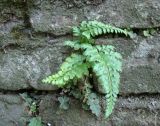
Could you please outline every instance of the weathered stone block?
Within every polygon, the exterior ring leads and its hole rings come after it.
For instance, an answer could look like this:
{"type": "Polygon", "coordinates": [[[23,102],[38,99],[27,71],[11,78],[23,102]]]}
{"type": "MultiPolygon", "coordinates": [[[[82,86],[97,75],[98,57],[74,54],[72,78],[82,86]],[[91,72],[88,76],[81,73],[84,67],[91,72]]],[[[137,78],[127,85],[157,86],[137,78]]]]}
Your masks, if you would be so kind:
{"type": "Polygon", "coordinates": [[[0,94],[0,126],[25,126],[28,121],[29,121],[29,117],[27,111],[25,111],[25,104],[22,100],[18,95],[14,95],[14,94],[11,95],[7,94],[9,95],[0,94]]]}
{"type": "Polygon", "coordinates": [[[124,64],[121,81],[121,93],[146,93],[144,92],[153,93],[159,93],[160,91],[160,76],[159,78],[160,72],[160,66],[158,58],[160,55],[160,35],[156,35],[158,36],[150,37],[151,38],[141,40],[139,44],[136,49],[132,52],[130,56],[124,60],[124,64]]]}
{"type": "Polygon", "coordinates": [[[26,10],[26,6],[25,1],[21,0],[1,0],[0,3],[0,24],[3,23],[10,21],[15,21],[17,19],[22,19],[24,16],[24,14],[26,10]]]}
{"type": "Polygon", "coordinates": [[[65,110],[60,110],[58,106],[58,102],[56,100],[56,96],[54,95],[48,95],[41,101],[39,109],[40,115],[45,123],[49,123],[56,126],[62,125],[60,126],[107,126],[113,126],[111,125],[118,126],[126,126],[130,125],[135,126],[149,126],[160,125],[160,115],[159,117],[160,111],[159,112],[160,106],[159,107],[160,101],[159,96],[155,97],[146,97],[148,98],[141,97],[121,98],[118,101],[115,109],[113,114],[110,116],[109,120],[102,119],[98,119],[94,116],[92,115],[90,111],[85,111],[81,108],[80,103],[76,100],[71,99],[70,102],[70,106],[68,110],[64,111],[65,110]]]}
{"type": "Polygon", "coordinates": [[[121,27],[143,28],[154,27],[159,27],[160,25],[160,5],[159,0],[148,0],[150,1],[143,0],[139,1],[127,0],[111,0],[113,1],[105,0],[94,1],[92,0],[71,0],[73,1],[67,0],[60,1],[58,0],[53,1],[47,0],[45,1],[35,0],[32,6],[29,1],[29,9],[30,21],[35,31],[46,32],[52,33],[57,35],[64,34],[68,33],[70,31],[70,27],[74,25],[76,25],[83,20],[97,20],[105,22],[103,23],[108,23],[121,27]]]}
{"type": "Polygon", "coordinates": [[[64,40],[63,38],[58,40],[56,39],[46,41],[42,40],[29,41],[28,43],[22,40],[20,44],[20,45],[25,47],[19,49],[17,44],[17,49],[11,49],[13,45],[9,45],[5,48],[4,49],[5,51],[0,53],[0,89],[5,90],[12,90],[29,89],[33,88],[39,90],[53,90],[58,89],[55,87],[50,85],[46,85],[42,84],[42,79],[49,75],[50,75],[58,70],[61,63],[66,54],[66,49],[64,49],[62,44],[64,40]]]}
{"type": "Polygon", "coordinates": [[[95,116],[94,116],[89,112],[85,111],[81,108],[80,103],[75,100],[71,100],[70,103],[71,103],[69,109],[65,111],[66,110],[63,110],[59,109],[59,106],[55,95],[48,95],[40,102],[39,113],[39,114],[42,118],[45,124],[50,123],[51,125],[60,126],[98,126],[102,125],[103,126],[108,125],[106,126],[111,126],[110,122],[108,122],[104,120],[97,120],[95,116]]]}
{"type": "MultiPolygon", "coordinates": [[[[99,44],[110,44],[115,46],[118,52],[120,52],[124,58],[123,63],[123,70],[121,74],[120,94],[145,93],[160,93],[160,65],[159,61],[160,51],[160,36],[159,34],[152,37],[146,38],[138,37],[133,40],[119,39],[111,39],[107,40],[103,39],[97,40],[98,45],[99,44]]],[[[98,89],[99,91],[104,93],[104,92],[100,86],[98,89]]]]}
{"type": "MultiPolygon", "coordinates": [[[[15,90],[33,88],[39,90],[54,90],[58,88],[50,86],[41,85],[41,80],[45,77],[58,70],[60,65],[66,56],[66,53],[69,53],[66,48],[63,47],[63,41],[69,38],[56,38],[58,39],[50,38],[44,38],[38,37],[34,40],[24,37],[18,41],[18,44],[15,40],[11,45],[5,47],[6,54],[2,52],[0,54],[0,60],[1,58],[0,67],[1,71],[0,72],[0,88],[7,90],[15,90]],[[17,49],[11,49],[12,44],[16,47],[17,45],[17,49]]],[[[159,59],[160,43],[160,35],[156,35],[156,36],[148,38],[137,37],[134,40],[130,39],[119,38],[109,39],[98,39],[97,42],[99,44],[110,44],[114,45],[119,53],[120,51],[124,58],[123,63],[123,71],[121,77],[120,94],[141,93],[159,93],[160,89],[160,84],[159,86],[160,78],[159,79],[160,71],[159,59]]],[[[0,43],[3,45],[4,43],[0,43]]]]}
{"type": "Polygon", "coordinates": [[[13,29],[23,25],[24,27],[24,21],[23,21],[25,13],[26,13],[25,11],[26,7],[25,6],[25,2],[22,0],[1,0],[0,3],[0,50],[3,45],[7,45],[9,43],[14,43],[12,39],[13,39],[11,34],[10,34],[13,30],[13,29]]]}

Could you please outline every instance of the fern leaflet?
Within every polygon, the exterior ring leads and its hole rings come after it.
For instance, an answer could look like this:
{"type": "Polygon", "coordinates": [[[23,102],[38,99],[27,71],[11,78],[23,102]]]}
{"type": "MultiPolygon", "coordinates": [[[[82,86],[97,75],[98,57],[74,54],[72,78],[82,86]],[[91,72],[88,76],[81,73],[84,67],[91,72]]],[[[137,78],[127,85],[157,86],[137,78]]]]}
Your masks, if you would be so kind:
{"type": "Polygon", "coordinates": [[[82,47],[81,46],[79,41],[66,41],[65,40],[64,45],[69,46],[72,48],[74,48],[74,50],[78,50],[82,47]]]}
{"type": "Polygon", "coordinates": [[[83,54],[86,56],[88,61],[91,62],[93,69],[93,70],[98,78],[99,83],[102,85],[103,89],[107,92],[106,97],[107,105],[105,115],[106,118],[111,114],[114,107],[115,102],[117,97],[117,95],[119,91],[119,80],[120,76],[119,73],[121,70],[121,55],[118,53],[113,51],[113,46],[96,46],[96,48],[91,45],[87,44],[82,46],[86,49],[83,54]]]}
{"type": "Polygon", "coordinates": [[[127,35],[125,36],[129,35],[130,37],[130,32],[126,31],[128,30],[123,30],[119,28],[117,28],[113,26],[106,24],[96,21],[84,21],[82,22],[80,27],[75,27],[73,28],[73,32],[75,36],[83,36],[87,38],[87,39],[91,39],[93,37],[104,34],[109,33],[117,33],[115,34],[120,33],[127,35]]]}
{"type": "Polygon", "coordinates": [[[85,58],[81,55],[77,54],[72,54],[70,57],[66,58],[65,62],[62,65],[59,72],[56,74],[50,76],[43,80],[44,83],[50,83],[59,87],[64,87],[67,83],[68,82],[73,79],[78,78],[82,78],[83,75],[88,75],[88,72],[89,64],[83,63],[84,59],[85,58]]]}

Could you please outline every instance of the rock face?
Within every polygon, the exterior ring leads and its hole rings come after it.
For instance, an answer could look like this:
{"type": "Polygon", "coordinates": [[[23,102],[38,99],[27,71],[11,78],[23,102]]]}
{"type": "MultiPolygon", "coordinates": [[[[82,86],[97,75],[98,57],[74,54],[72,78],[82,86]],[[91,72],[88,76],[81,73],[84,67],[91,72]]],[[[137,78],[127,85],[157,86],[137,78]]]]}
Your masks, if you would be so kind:
{"type": "Polygon", "coordinates": [[[43,119],[45,123],[49,123],[56,126],[106,126],[126,126],[130,125],[135,126],[149,126],[160,125],[160,115],[159,117],[160,101],[159,96],[157,96],[157,98],[148,97],[150,98],[137,97],[133,97],[125,99],[120,97],[114,112],[111,117],[107,120],[101,119],[97,119],[87,111],[81,110],[81,107],[79,102],[75,100],[71,100],[71,104],[69,110],[63,111],[65,110],[60,110],[56,101],[55,102],[55,97],[54,95],[50,95],[48,96],[47,96],[41,101],[39,110],[40,114],[40,115],[43,119]]]}
{"type": "Polygon", "coordinates": [[[26,126],[27,122],[29,118],[28,114],[25,110],[25,104],[20,97],[21,96],[15,95],[2,95],[1,93],[0,98],[0,125],[3,126],[7,125],[8,126],[26,126]]]}
{"type": "MultiPolygon", "coordinates": [[[[54,46],[50,44],[47,45],[47,42],[43,39],[44,40],[40,40],[32,41],[23,39],[25,40],[19,41],[18,45],[15,43],[10,44],[9,46],[12,45],[17,45],[17,47],[18,48],[12,49],[8,49],[8,47],[4,48],[5,52],[0,54],[0,60],[1,58],[0,65],[0,70],[1,68],[0,75],[0,89],[7,90],[13,90],[28,89],[33,88],[39,90],[55,90],[56,88],[52,86],[48,86],[42,85],[42,79],[56,71],[62,62],[64,56],[63,55],[65,52],[61,44],[63,40],[55,40],[53,41],[59,44],[54,44],[54,46]],[[31,42],[32,44],[31,45],[27,44],[27,41],[31,42]],[[18,47],[23,46],[27,48],[20,48],[18,47]],[[38,41],[43,41],[41,42],[38,41]]],[[[52,44],[51,40],[50,41],[52,44]]]]}
{"type": "MultiPolygon", "coordinates": [[[[45,126],[48,122],[53,126],[126,126],[160,126],[160,120],[160,68],[160,4],[159,0],[86,0],[1,0],[0,3],[0,126],[26,126],[31,116],[25,110],[25,102],[19,97],[19,93],[27,92],[33,95],[36,93],[38,96],[37,110],[45,126]],[[136,34],[133,38],[129,38],[122,36],[111,35],[98,37],[95,43],[100,44],[110,44],[115,46],[118,52],[122,53],[123,59],[123,71],[121,74],[120,96],[116,104],[116,107],[111,117],[107,121],[101,118],[97,118],[88,112],[81,109],[80,103],[76,99],[71,99],[70,103],[71,105],[69,110],[63,111],[59,109],[57,101],[55,100],[58,88],[50,85],[46,85],[42,84],[42,79],[58,70],[60,65],[68,54],[69,54],[73,51],[63,46],[63,42],[66,40],[73,39],[71,35],[71,27],[78,24],[84,20],[96,20],[111,24],[123,28],[131,28],[136,34]],[[144,30],[153,30],[153,29],[157,31],[151,36],[146,37],[142,34],[144,30]]],[[[99,86],[97,90],[101,93],[105,93],[99,86]]]]}
{"type": "Polygon", "coordinates": [[[159,81],[160,83],[160,64],[159,60],[160,52],[160,36],[158,35],[153,38],[151,38],[144,40],[141,41],[136,49],[131,53],[130,57],[126,58],[124,62],[124,69],[122,75],[122,86],[121,92],[132,93],[139,93],[143,92],[154,93],[159,93],[159,89],[157,88],[160,88],[159,81]]]}
{"type": "MultiPolygon", "coordinates": [[[[41,85],[41,80],[45,77],[57,71],[60,65],[64,59],[66,54],[69,53],[63,45],[63,41],[64,41],[70,38],[55,38],[57,39],[51,38],[47,39],[47,38],[38,37],[34,40],[26,38],[17,41],[13,39],[11,43],[5,43],[5,41],[2,41],[2,47],[5,46],[0,55],[1,60],[0,65],[1,70],[0,73],[0,88],[4,90],[13,90],[28,89],[33,88],[39,90],[52,90],[56,89],[55,87],[46,85],[46,86],[41,85]]],[[[124,58],[123,69],[121,76],[121,94],[136,93],[159,93],[160,89],[160,85],[159,84],[160,80],[159,76],[160,72],[159,58],[160,48],[160,33],[151,38],[146,38],[138,37],[134,39],[126,39],[122,38],[116,39],[110,39],[105,43],[106,39],[96,40],[100,44],[110,44],[115,45],[118,51],[121,52],[124,58]]]]}
{"type": "MultiPolygon", "coordinates": [[[[134,94],[141,93],[159,93],[160,85],[160,64],[159,60],[160,52],[160,35],[158,34],[153,37],[146,39],[139,37],[135,39],[131,40],[119,39],[113,39],[107,40],[107,43],[105,42],[106,40],[104,39],[97,40],[99,44],[109,44],[115,45],[115,46],[120,53],[121,51],[121,53],[124,58],[123,66],[123,70],[121,76],[121,87],[120,94],[125,94],[136,93],[134,94]]],[[[100,92],[103,92],[100,86],[99,88],[100,92]]]]}
{"type": "MultiPolygon", "coordinates": [[[[8,38],[3,36],[10,36],[9,34],[13,29],[13,28],[18,26],[19,25],[23,25],[24,18],[26,6],[25,2],[21,1],[22,0],[16,1],[18,0],[13,1],[7,0],[1,0],[0,3],[0,37],[1,41],[4,39],[5,40],[6,40],[7,42],[6,38],[8,38]]],[[[10,39],[8,41],[12,41],[11,40],[11,37],[10,39]]],[[[2,42],[1,43],[0,41],[0,46],[1,44],[2,42]]]]}
{"type": "Polygon", "coordinates": [[[98,0],[98,2],[95,0],[71,0],[73,1],[67,0],[61,1],[57,0],[53,1],[48,0],[44,1],[36,0],[35,1],[34,3],[30,5],[32,9],[30,9],[30,20],[33,27],[36,31],[47,32],[48,32],[59,35],[60,34],[64,34],[68,32],[69,32],[70,27],[82,21],[83,20],[99,20],[104,22],[107,23],[113,24],[120,27],[146,28],[151,27],[159,27],[160,25],[160,12],[159,14],[160,9],[159,0],[149,0],[147,1],[143,0],[139,1],[127,0],[128,1],[124,0],[119,1],[115,0],[109,1],[111,0],[98,0]],[[37,8],[34,7],[37,6],[37,8]]]}

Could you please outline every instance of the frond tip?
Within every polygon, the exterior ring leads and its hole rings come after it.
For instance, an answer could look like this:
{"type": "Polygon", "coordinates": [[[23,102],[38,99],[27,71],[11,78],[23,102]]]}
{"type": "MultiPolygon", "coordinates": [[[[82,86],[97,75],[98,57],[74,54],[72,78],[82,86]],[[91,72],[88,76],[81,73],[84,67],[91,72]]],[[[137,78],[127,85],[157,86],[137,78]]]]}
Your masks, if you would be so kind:
{"type": "Polygon", "coordinates": [[[125,34],[126,36],[130,36],[131,33],[125,29],[125,30],[112,26],[108,24],[105,24],[101,22],[95,21],[83,21],[80,26],[81,27],[74,27],[73,32],[75,36],[84,36],[88,39],[92,39],[90,38],[93,37],[104,34],[109,33],[121,34],[125,34]]]}

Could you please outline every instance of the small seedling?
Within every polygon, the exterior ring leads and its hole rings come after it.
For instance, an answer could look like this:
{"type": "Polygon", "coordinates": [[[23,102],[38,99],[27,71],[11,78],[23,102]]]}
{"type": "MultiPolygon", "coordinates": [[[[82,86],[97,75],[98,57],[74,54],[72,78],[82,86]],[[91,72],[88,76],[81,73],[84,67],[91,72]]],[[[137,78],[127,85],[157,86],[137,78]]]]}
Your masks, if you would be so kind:
{"type": "Polygon", "coordinates": [[[58,97],[58,102],[59,100],[60,106],[58,106],[62,109],[67,110],[69,107],[69,98],[65,96],[61,97],[58,97]]]}
{"type": "Polygon", "coordinates": [[[30,121],[28,126],[42,126],[42,124],[41,117],[33,117],[30,121]]]}
{"type": "Polygon", "coordinates": [[[20,95],[25,102],[26,107],[28,107],[29,111],[30,116],[31,115],[34,115],[37,111],[37,105],[36,101],[31,98],[26,94],[28,93],[22,93],[24,94],[20,94],[20,95]]]}

